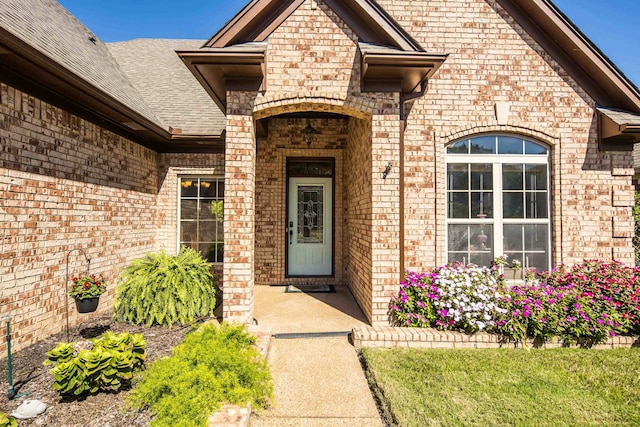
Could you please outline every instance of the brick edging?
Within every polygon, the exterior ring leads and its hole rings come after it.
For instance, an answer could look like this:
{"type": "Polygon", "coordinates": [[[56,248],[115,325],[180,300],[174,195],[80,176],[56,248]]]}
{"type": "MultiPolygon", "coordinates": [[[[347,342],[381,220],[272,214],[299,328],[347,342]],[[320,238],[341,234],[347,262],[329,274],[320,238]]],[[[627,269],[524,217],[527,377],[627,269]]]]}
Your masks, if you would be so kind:
{"type": "MultiPolygon", "coordinates": [[[[218,411],[210,416],[208,420],[208,427],[248,427],[250,424],[250,418],[252,411],[252,407],[250,403],[243,407],[229,404],[225,405],[218,411]]],[[[271,328],[252,325],[247,328],[248,332],[256,336],[256,346],[265,359],[267,359],[271,340],[271,328]]]]}
{"type": "MultiPolygon", "coordinates": [[[[364,326],[353,328],[352,333],[353,344],[356,348],[371,347],[394,348],[398,347],[411,348],[494,348],[523,347],[522,343],[509,340],[497,335],[485,333],[477,333],[472,335],[453,331],[441,331],[430,328],[381,327],[364,326]]],[[[608,339],[605,343],[594,345],[593,349],[606,349],[640,347],[640,336],[616,336],[608,339]]],[[[542,344],[530,340],[526,342],[527,347],[552,348],[566,347],[560,339],[555,338],[550,341],[542,344]]]]}

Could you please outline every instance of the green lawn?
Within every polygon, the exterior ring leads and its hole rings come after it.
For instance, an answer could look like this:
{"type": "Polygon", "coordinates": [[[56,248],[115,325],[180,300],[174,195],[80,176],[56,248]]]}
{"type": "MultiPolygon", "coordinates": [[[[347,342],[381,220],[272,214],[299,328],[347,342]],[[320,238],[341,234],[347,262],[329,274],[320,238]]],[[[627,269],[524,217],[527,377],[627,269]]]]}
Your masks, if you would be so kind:
{"type": "Polygon", "coordinates": [[[495,426],[504,425],[527,426],[640,426],[640,349],[596,350],[566,349],[541,350],[503,349],[444,350],[390,349],[363,348],[362,354],[369,377],[381,399],[393,415],[392,423],[403,427],[418,426],[495,426]]]}

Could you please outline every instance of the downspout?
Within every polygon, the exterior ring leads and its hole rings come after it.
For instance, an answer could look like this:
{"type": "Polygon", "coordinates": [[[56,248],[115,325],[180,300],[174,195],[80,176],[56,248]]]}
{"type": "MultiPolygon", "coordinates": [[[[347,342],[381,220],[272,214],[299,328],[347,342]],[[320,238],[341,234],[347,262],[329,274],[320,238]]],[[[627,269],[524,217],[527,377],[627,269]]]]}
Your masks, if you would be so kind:
{"type": "Polygon", "coordinates": [[[399,128],[400,132],[399,141],[399,214],[399,257],[400,269],[399,282],[404,281],[405,277],[405,199],[405,133],[406,125],[405,104],[425,95],[427,87],[426,75],[420,84],[420,91],[408,94],[400,93],[399,120],[399,128]]]}

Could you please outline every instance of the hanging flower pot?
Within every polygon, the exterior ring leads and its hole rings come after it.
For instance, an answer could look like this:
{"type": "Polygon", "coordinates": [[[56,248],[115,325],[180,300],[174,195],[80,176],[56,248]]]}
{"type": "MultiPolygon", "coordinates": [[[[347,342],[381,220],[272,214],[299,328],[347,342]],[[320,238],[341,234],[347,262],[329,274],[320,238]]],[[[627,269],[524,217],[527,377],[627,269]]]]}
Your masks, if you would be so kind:
{"type": "Polygon", "coordinates": [[[99,296],[94,298],[82,299],[75,299],[76,306],[78,313],[88,313],[96,311],[99,303],[99,296]]]}
{"type": "Polygon", "coordinates": [[[106,286],[102,277],[103,276],[91,275],[80,277],[74,277],[69,295],[75,299],[76,306],[79,313],[87,313],[96,311],[99,301],[100,295],[106,291],[106,286]]]}

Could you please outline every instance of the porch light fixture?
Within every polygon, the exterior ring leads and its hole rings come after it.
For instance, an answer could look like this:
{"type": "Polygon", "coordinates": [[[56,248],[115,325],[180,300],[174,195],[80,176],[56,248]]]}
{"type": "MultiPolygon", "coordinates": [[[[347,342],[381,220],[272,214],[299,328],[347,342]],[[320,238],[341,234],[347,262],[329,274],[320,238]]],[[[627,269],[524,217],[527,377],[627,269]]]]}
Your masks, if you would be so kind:
{"type": "Polygon", "coordinates": [[[304,136],[305,134],[305,140],[308,146],[310,147],[310,146],[313,141],[313,136],[317,133],[316,129],[311,126],[310,121],[308,121],[307,125],[303,130],[304,136]]]}
{"type": "Polygon", "coordinates": [[[390,161],[385,168],[385,169],[382,175],[383,179],[386,179],[389,174],[390,173],[393,166],[393,165],[390,161]]]}

